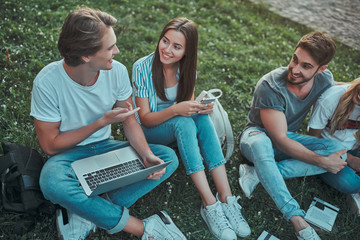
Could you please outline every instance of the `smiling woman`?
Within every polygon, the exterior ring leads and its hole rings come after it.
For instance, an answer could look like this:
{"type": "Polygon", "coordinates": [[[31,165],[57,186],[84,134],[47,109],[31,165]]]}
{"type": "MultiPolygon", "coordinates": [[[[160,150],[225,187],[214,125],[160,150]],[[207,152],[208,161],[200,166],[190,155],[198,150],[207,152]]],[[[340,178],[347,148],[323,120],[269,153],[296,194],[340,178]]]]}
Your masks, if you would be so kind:
{"type": "MultiPolygon", "coordinates": [[[[182,33],[175,30],[169,30],[160,41],[159,44],[159,50],[160,60],[162,63],[164,68],[169,67],[168,65],[174,64],[181,60],[185,53],[186,44],[186,40],[183,34],[182,33]]],[[[169,87],[171,86],[167,86],[165,87],[169,87]]]]}
{"type": "Polygon", "coordinates": [[[133,82],[136,104],[140,109],[138,113],[140,122],[146,138],[148,142],[166,145],[177,144],[186,172],[190,177],[199,192],[202,202],[200,213],[212,234],[219,239],[237,239],[236,235],[243,237],[250,235],[250,227],[242,216],[240,204],[236,201],[240,198],[232,195],[226,172],[224,156],[212,122],[207,114],[212,112],[214,103],[199,103],[194,100],[194,93],[196,73],[198,35],[196,26],[192,21],[185,18],[175,18],[164,27],[155,52],[136,61],[133,67],[133,82]],[[204,164],[208,167],[216,186],[217,194],[213,194],[208,183],[204,164]]]}

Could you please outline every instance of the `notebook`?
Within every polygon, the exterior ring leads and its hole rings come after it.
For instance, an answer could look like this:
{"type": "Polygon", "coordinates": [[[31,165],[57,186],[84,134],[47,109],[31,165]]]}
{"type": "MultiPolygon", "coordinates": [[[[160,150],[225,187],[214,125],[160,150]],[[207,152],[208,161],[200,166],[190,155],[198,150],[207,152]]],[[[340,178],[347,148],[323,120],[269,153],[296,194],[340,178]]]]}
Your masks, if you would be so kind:
{"type": "Polygon", "coordinates": [[[94,196],[126,186],[137,182],[146,179],[149,175],[166,167],[171,161],[150,167],[146,168],[140,157],[132,147],[128,146],[120,149],[78,160],[70,164],[71,165],[86,195],[90,196],[94,196]]]}
{"type": "Polygon", "coordinates": [[[280,239],[272,235],[266,231],[264,230],[257,240],[280,240],[280,239]]]}
{"type": "Polygon", "coordinates": [[[327,231],[331,232],[339,211],[340,209],[316,197],[315,196],[307,212],[306,213],[305,220],[327,231]]]}

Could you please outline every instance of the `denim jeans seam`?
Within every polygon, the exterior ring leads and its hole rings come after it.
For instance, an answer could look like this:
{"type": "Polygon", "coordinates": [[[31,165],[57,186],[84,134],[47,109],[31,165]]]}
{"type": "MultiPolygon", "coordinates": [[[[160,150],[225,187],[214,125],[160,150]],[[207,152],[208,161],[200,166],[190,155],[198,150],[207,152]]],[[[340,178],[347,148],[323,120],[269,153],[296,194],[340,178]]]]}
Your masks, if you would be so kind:
{"type": "Polygon", "coordinates": [[[226,163],[226,162],[224,159],[220,161],[213,165],[209,166],[209,172],[218,167],[226,163]]]}
{"type": "Polygon", "coordinates": [[[193,169],[190,169],[187,171],[186,172],[187,175],[191,175],[192,174],[206,169],[205,168],[204,166],[199,166],[193,169]]]}

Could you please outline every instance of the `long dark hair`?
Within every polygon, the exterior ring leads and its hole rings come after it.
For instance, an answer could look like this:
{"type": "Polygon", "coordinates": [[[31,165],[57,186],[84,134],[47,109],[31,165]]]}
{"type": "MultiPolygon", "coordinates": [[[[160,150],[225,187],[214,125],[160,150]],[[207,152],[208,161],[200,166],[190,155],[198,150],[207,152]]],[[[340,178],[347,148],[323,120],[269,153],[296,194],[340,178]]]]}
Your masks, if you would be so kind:
{"type": "Polygon", "coordinates": [[[177,93],[176,101],[179,102],[189,100],[192,96],[195,86],[196,80],[197,58],[198,34],[196,26],[194,22],[186,18],[175,18],[170,21],[164,28],[160,36],[154,56],[152,67],[152,77],[156,93],[162,101],[167,101],[165,91],[165,80],[163,72],[163,66],[160,60],[159,49],[159,44],[166,32],[172,29],[176,31],[181,32],[184,36],[186,41],[185,54],[179,62],[180,69],[179,82],[177,93]]]}
{"type": "MultiPolygon", "coordinates": [[[[332,135],[334,134],[336,130],[340,130],[344,129],[344,125],[348,119],[353,110],[354,110],[355,104],[353,101],[354,96],[357,94],[357,88],[360,84],[360,77],[351,82],[351,84],[347,90],[341,97],[338,104],[336,109],[331,119],[330,124],[330,134],[332,135]]],[[[357,140],[359,139],[356,136],[357,140]]]]}

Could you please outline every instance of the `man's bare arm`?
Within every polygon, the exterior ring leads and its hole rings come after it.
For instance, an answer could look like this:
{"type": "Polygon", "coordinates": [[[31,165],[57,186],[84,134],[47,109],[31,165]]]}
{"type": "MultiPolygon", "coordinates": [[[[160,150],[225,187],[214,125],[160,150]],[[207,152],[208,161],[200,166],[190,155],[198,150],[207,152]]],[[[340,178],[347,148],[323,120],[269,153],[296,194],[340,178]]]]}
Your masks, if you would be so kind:
{"type": "Polygon", "coordinates": [[[341,158],[342,154],[346,153],[346,149],[334,153],[328,156],[322,156],[308,149],[304,146],[298,142],[287,137],[287,122],[284,113],[276,110],[270,109],[264,109],[260,111],[261,119],[263,123],[267,133],[271,139],[275,147],[280,151],[290,156],[295,159],[315,165],[335,174],[343,168],[347,164],[341,158]]]}
{"type": "Polygon", "coordinates": [[[62,152],[72,148],[95,132],[111,123],[120,122],[124,121],[127,118],[135,113],[139,109],[131,110],[125,107],[123,108],[116,108],[105,113],[102,117],[90,124],[85,126],[78,129],[65,132],[59,132],[60,122],[48,122],[42,121],[35,119],[35,127],[36,131],[39,141],[40,145],[45,153],[50,155],[54,155],[62,152]]]}

